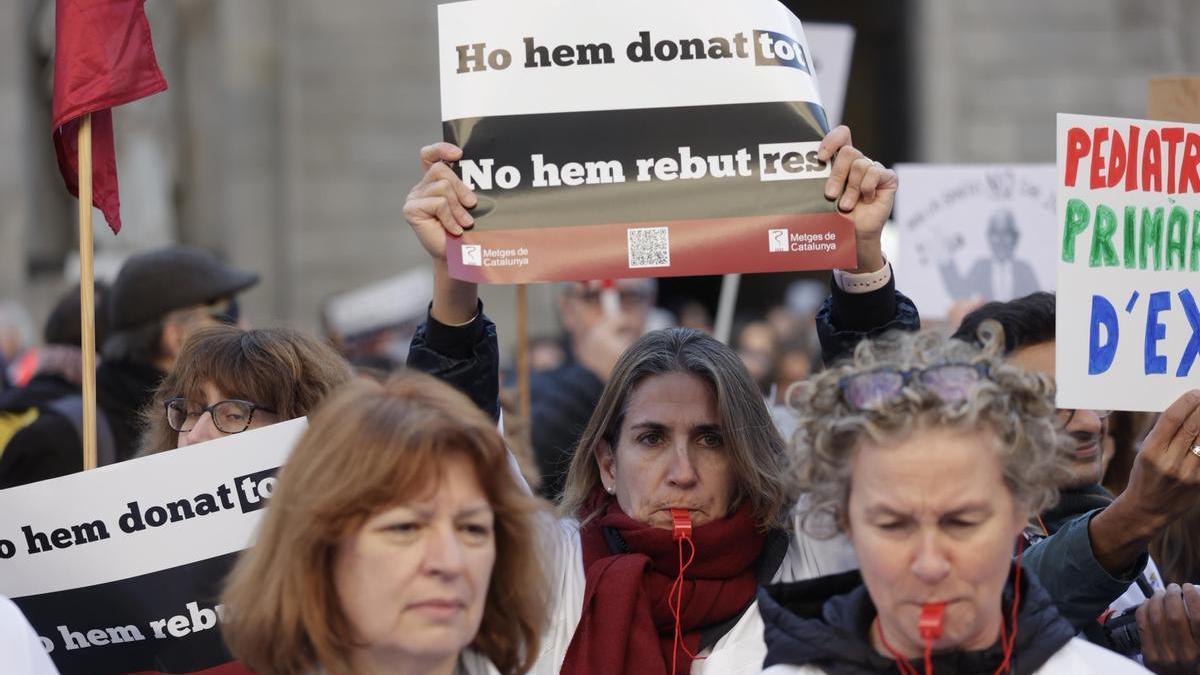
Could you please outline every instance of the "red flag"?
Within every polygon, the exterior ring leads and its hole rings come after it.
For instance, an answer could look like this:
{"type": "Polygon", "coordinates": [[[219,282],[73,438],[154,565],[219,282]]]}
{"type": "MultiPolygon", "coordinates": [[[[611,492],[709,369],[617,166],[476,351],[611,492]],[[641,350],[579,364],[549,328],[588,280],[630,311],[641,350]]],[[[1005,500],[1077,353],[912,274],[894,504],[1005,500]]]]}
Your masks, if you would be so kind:
{"type": "Polygon", "coordinates": [[[119,198],[111,112],[111,108],[166,90],[167,84],[158,66],[144,9],[144,0],[56,0],[56,35],[52,131],[60,171],[71,194],[78,196],[77,132],[79,120],[86,114],[92,113],[93,187],[93,204],[101,210],[115,235],[120,229],[119,198]]]}

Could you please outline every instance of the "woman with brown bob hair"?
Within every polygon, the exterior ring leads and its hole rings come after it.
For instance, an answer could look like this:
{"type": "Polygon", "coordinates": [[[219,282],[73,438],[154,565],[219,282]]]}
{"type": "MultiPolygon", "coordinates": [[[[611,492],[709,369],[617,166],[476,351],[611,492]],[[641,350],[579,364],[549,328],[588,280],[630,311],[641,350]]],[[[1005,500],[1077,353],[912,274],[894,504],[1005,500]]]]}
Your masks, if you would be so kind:
{"type": "Polygon", "coordinates": [[[359,381],[339,392],[312,417],[310,427],[282,469],[256,545],[239,559],[221,599],[231,619],[222,627],[233,654],[256,673],[290,675],[310,673],[524,673],[539,654],[539,636],[546,619],[545,580],[537,551],[538,502],[518,483],[495,425],[461,393],[430,377],[409,372],[381,385],[359,381]]]}
{"type": "Polygon", "coordinates": [[[141,455],[153,454],[292,419],[305,416],[335,388],[351,379],[352,374],[348,364],[331,347],[299,331],[285,328],[244,329],[223,325],[198,329],[187,339],[172,370],[159,386],[151,403],[142,413],[146,430],[142,438],[141,455]]]}

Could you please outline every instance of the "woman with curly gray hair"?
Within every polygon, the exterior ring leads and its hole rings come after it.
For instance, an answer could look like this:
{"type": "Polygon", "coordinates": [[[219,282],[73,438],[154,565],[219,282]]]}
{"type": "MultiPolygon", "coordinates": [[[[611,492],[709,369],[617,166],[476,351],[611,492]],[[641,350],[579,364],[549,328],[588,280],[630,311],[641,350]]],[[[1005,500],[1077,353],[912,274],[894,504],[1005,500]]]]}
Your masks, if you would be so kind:
{"type": "Polygon", "coordinates": [[[759,591],[768,652],[765,664],[773,675],[789,673],[1107,673],[1146,672],[1135,663],[1079,639],[1035,579],[1012,561],[1012,553],[1030,517],[1056,500],[1056,484],[1065,469],[1071,442],[1054,425],[1053,387],[1048,379],[1001,364],[997,356],[1004,342],[994,321],[981,329],[984,350],[932,333],[898,335],[859,345],[852,360],[798,385],[791,393],[800,421],[793,443],[793,480],[806,497],[797,510],[796,525],[818,536],[846,535],[859,558],[860,572],[812,581],[778,585],[759,591]]]}

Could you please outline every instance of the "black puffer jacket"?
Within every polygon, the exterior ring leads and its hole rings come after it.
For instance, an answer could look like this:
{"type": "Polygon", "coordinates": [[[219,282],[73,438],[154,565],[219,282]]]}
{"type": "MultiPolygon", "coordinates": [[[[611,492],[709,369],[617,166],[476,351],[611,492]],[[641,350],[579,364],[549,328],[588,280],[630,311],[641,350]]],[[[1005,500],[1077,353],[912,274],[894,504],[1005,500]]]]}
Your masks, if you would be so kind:
{"type": "MultiPolygon", "coordinates": [[[[857,571],[843,574],[759,589],[759,607],[765,626],[765,640],[768,650],[764,667],[780,664],[817,666],[830,675],[891,675],[897,672],[896,661],[878,653],[871,645],[868,635],[877,613],[857,571]]],[[[1074,632],[1070,624],[1060,617],[1052,601],[1033,576],[1025,572],[1021,578],[1021,591],[1017,635],[1011,673],[1017,675],[1033,673],[1073,638],[1074,632]]],[[[933,656],[933,672],[966,675],[992,675],[1004,658],[998,644],[984,651],[941,654],[933,656]]],[[[1011,571],[1003,600],[1005,616],[1011,616],[1013,580],[1011,571]]],[[[924,664],[913,661],[916,672],[924,672],[924,664]]]]}

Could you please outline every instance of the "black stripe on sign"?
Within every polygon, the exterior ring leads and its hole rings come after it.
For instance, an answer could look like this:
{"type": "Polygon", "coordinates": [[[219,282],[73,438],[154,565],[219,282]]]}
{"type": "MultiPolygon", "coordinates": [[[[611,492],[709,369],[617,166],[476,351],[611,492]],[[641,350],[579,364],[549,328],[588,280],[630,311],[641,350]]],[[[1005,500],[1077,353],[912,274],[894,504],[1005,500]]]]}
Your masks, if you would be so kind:
{"type": "Polygon", "coordinates": [[[157,671],[167,673],[188,673],[229,662],[231,658],[222,641],[214,610],[223,580],[239,554],[233,553],[178,567],[98,585],[13,599],[39,635],[52,641],[54,648],[50,655],[63,675],[113,675],[142,671],[157,671]],[[158,625],[158,638],[152,622],[165,619],[166,623],[158,625]]]}
{"type": "Polygon", "coordinates": [[[823,197],[825,178],[812,179],[812,173],[828,167],[815,164],[815,149],[828,127],[822,107],[806,102],[761,103],[504,116],[453,120],[442,123],[445,140],[463,147],[465,157],[455,168],[462,177],[468,159],[486,174],[482,160],[491,159],[492,189],[475,188],[481,202],[473,212],[481,229],[504,229],[829,212],[835,207],[823,197]],[[534,187],[535,176],[563,178],[567,163],[579,163],[595,179],[615,178],[611,161],[619,162],[624,182],[534,187]],[[665,180],[651,165],[639,170],[638,160],[667,158],[702,171],[702,177],[665,180]],[[507,190],[501,180],[502,167],[513,167],[520,175],[519,183],[507,190]],[[541,154],[543,166],[555,165],[554,173],[536,171],[532,156],[541,154]],[[789,147],[766,148],[775,144],[804,144],[805,152],[788,154],[789,147]],[[776,158],[765,177],[760,169],[760,156],[776,158]],[[725,172],[732,167],[737,176],[713,178],[712,167],[725,172]],[[705,159],[685,161],[681,147],[688,147],[687,156],[705,159]],[[738,161],[740,150],[748,160],[738,161]]]}

